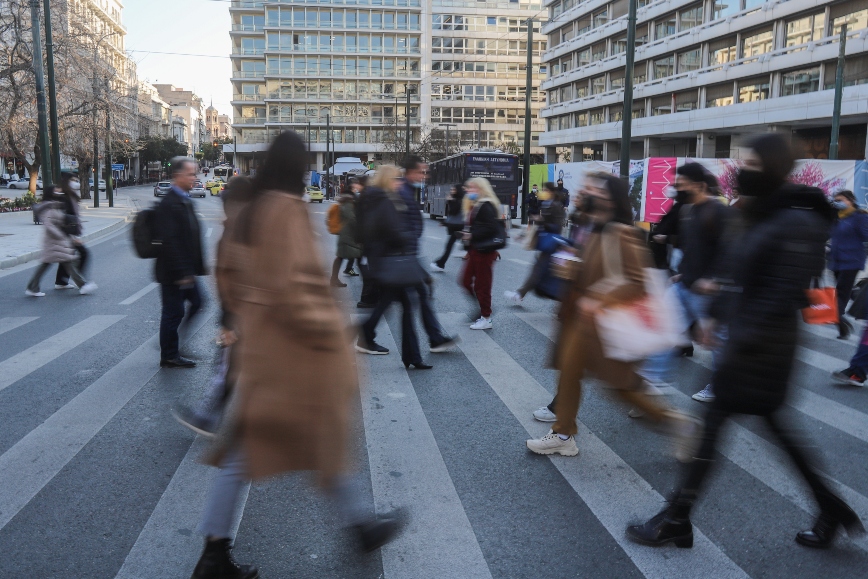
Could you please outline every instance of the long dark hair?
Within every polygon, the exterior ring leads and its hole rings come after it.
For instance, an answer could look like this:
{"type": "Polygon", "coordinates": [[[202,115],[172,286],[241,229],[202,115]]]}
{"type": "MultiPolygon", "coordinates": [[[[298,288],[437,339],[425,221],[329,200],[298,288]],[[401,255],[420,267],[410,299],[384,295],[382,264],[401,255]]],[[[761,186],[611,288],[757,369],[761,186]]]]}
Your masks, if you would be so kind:
{"type": "Polygon", "coordinates": [[[266,154],[265,162],[258,171],[254,179],[254,189],[257,194],[270,190],[284,191],[301,196],[304,192],[304,177],[306,170],[308,154],[305,144],[301,137],[294,131],[284,131],[273,141],[266,154]]]}
{"type": "Polygon", "coordinates": [[[629,197],[629,186],[626,178],[620,177],[607,173],[600,173],[595,176],[604,183],[614,207],[614,215],[612,221],[632,226],[634,224],[632,208],[629,197]]]}
{"type": "Polygon", "coordinates": [[[776,133],[767,133],[753,139],[747,144],[760,159],[764,172],[775,181],[778,187],[785,182],[795,163],[795,155],[790,142],[781,135],[776,133]]]}

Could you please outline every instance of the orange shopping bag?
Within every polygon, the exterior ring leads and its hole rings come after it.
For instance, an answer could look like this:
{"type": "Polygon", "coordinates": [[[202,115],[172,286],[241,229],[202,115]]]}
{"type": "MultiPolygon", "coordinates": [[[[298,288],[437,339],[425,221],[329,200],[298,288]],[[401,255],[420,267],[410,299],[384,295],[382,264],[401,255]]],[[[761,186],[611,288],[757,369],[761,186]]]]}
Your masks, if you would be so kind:
{"type": "Polygon", "coordinates": [[[802,309],[803,320],[809,324],[829,324],[838,322],[838,311],[836,295],[836,289],[833,287],[812,287],[806,290],[806,296],[809,300],[810,306],[806,308],[802,309]]]}

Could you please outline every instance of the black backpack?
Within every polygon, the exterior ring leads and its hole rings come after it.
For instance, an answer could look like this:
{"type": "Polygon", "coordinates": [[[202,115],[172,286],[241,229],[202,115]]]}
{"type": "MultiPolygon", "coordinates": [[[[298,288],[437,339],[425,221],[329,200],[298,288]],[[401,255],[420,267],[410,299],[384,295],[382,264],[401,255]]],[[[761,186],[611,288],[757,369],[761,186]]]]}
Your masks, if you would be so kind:
{"type": "Polygon", "coordinates": [[[138,257],[145,259],[156,258],[160,253],[162,242],[157,237],[157,206],[153,206],[139,211],[136,215],[132,230],[133,243],[138,257]]]}

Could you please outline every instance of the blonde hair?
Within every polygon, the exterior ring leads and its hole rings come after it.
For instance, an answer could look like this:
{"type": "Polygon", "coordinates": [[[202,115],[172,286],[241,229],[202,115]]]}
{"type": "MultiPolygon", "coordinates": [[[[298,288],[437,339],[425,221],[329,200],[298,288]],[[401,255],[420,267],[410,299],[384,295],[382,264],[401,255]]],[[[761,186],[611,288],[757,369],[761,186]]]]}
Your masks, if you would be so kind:
{"type": "Polygon", "coordinates": [[[470,200],[466,194],[464,198],[463,209],[465,214],[468,214],[471,208],[477,204],[485,201],[489,201],[495,209],[498,216],[502,216],[502,209],[501,204],[490,183],[487,179],[480,177],[475,177],[466,181],[465,188],[469,185],[475,186],[479,191],[479,196],[475,202],[470,200]]]}
{"type": "Polygon", "coordinates": [[[386,164],[378,167],[375,173],[368,183],[368,186],[381,189],[388,193],[396,192],[395,179],[401,177],[401,172],[399,168],[394,165],[386,164]]]}

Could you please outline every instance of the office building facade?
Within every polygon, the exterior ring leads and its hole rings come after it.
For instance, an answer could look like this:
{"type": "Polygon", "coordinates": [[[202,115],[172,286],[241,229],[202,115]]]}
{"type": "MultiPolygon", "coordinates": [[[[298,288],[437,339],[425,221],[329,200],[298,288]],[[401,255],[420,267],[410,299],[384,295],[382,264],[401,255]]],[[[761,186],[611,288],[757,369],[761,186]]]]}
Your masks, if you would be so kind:
{"type": "MultiPolygon", "coordinates": [[[[868,117],[868,5],[862,0],[825,1],[799,0],[764,2],[757,0],[639,0],[635,55],[631,158],[662,156],[738,157],[746,138],[772,129],[801,137],[807,145],[806,155],[823,158],[828,155],[840,31],[845,21],[848,27],[842,108],[840,158],[865,158],[868,117]]],[[[628,0],[548,0],[550,21],[544,29],[550,43],[544,58],[551,76],[542,83],[548,100],[542,113],[547,130],[541,139],[548,161],[616,160],[620,157],[628,0]]]]}

